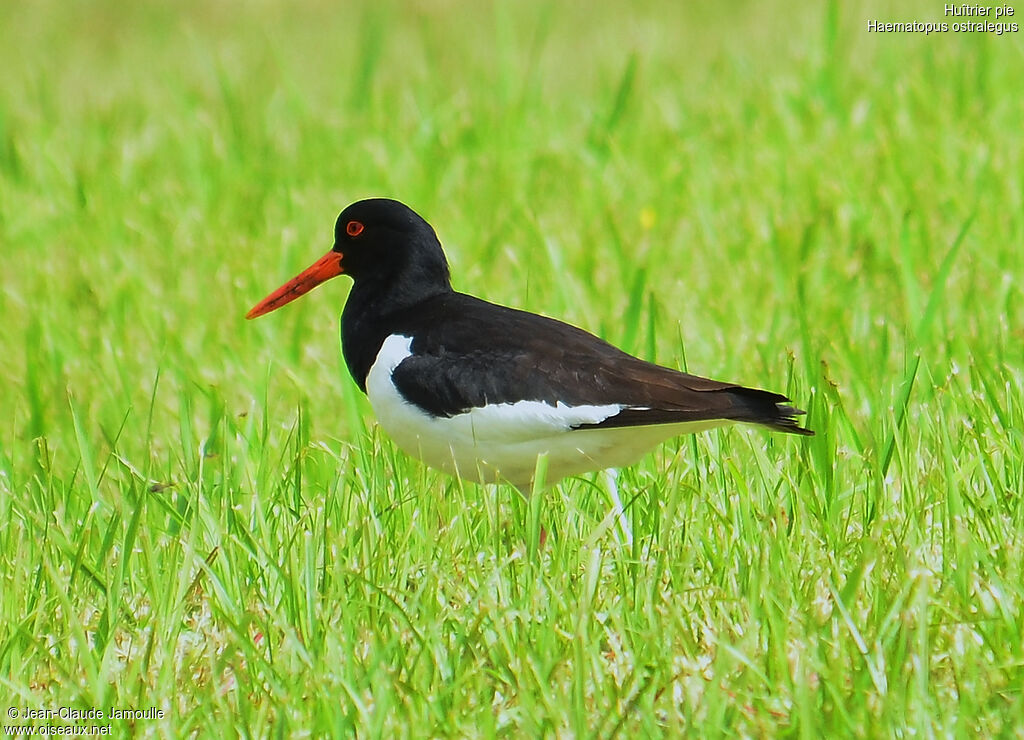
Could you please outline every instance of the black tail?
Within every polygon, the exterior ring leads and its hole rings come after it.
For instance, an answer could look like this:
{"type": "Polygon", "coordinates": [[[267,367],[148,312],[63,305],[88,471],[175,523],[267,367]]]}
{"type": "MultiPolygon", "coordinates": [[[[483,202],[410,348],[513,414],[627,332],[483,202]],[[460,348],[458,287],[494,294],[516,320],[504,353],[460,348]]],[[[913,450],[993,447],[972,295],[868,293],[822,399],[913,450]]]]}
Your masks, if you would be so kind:
{"type": "Polygon", "coordinates": [[[813,430],[799,426],[797,417],[804,415],[805,411],[790,405],[790,399],[781,394],[755,389],[736,386],[719,392],[726,393],[734,399],[739,413],[733,417],[739,421],[765,426],[778,431],[807,436],[815,435],[813,430]]]}

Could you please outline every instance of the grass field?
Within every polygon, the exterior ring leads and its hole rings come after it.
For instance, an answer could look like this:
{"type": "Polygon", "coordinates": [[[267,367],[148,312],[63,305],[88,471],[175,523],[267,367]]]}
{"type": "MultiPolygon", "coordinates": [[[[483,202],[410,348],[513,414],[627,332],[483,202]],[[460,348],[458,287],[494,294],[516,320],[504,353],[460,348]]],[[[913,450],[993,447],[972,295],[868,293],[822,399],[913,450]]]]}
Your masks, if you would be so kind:
{"type": "Polygon", "coordinates": [[[943,3],[766,3],[590,5],[536,3],[134,3],[43,0],[0,5],[0,694],[4,727],[47,724],[25,709],[102,709],[115,736],[577,736],[1021,737],[1024,732],[1024,161],[1021,33],[868,33],[867,21],[942,21],[943,3]],[[340,360],[337,321],[347,288],[343,278],[257,323],[243,320],[250,305],[328,249],[337,211],[372,194],[403,199],[434,224],[448,252],[457,289],[570,320],[641,356],[694,372],[785,392],[808,411],[809,440],[734,428],[670,442],[618,478],[628,526],[614,519],[602,477],[570,479],[525,503],[508,489],[461,484],[402,455],[381,432],[340,360]],[[114,709],[161,710],[162,718],[110,719],[114,709]]]}

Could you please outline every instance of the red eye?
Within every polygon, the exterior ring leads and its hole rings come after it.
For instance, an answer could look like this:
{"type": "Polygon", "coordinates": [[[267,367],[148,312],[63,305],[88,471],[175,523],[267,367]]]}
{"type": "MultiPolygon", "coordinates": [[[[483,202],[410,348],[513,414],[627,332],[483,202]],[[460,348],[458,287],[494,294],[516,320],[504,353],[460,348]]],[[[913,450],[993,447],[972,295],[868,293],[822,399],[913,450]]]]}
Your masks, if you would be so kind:
{"type": "Polygon", "coordinates": [[[362,233],[365,227],[363,223],[354,220],[348,222],[346,226],[346,232],[350,237],[355,237],[362,233]]]}

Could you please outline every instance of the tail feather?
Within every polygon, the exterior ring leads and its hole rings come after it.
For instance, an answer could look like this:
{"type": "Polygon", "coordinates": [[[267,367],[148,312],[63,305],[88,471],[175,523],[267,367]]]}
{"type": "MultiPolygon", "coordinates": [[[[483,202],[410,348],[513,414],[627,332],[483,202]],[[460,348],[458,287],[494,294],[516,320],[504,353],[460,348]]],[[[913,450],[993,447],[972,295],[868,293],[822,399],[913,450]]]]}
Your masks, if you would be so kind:
{"type": "Polygon", "coordinates": [[[781,394],[740,386],[728,386],[723,383],[722,387],[697,392],[704,397],[704,403],[694,404],[692,395],[688,396],[689,406],[674,405],[629,406],[600,422],[577,424],[574,429],[643,426],[719,420],[727,420],[764,426],[782,432],[813,437],[815,431],[799,426],[797,417],[806,414],[803,410],[790,405],[790,399],[781,394]]]}
{"type": "Polygon", "coordinates": [[[717,392],[727,393],[734,399],[739,413],[734,418],[739,421],[765,426],[783,432],[813,437],[815,431],[799,426],[798,417],[804,415],[805,411],[789,404],[791,400],[782,394],[739,386],[717,392]]]}

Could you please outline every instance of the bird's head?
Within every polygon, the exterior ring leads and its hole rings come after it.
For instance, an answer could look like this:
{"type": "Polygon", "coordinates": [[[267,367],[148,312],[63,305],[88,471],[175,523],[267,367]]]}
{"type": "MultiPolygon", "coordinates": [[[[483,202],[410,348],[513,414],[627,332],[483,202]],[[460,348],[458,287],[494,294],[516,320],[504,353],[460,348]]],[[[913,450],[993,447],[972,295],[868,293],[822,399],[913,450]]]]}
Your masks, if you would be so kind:
{"type": "Polygon", "coordinates": [[[447,262],[432,226],[410,208],[395,200],[376,198],[356,202],[344,209],[336,221],[333,248],[305,270],[269,295],[250,310],[245,318],[252,319],[277,309],[303,295],[327,280],[342,274],[348,274],[357,285],[361,283],[391,285],[397,289],[415,292],[450,289],[447,262]]]}

